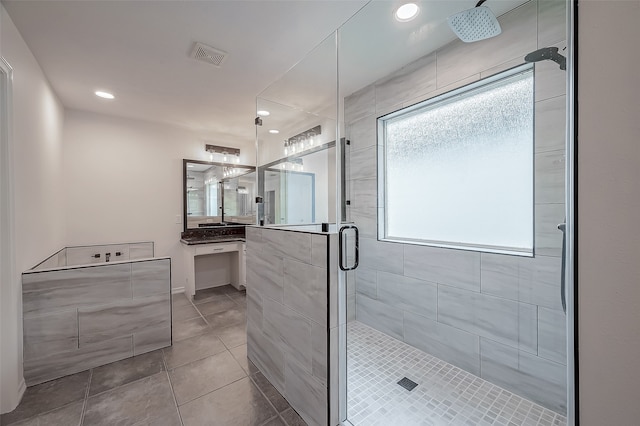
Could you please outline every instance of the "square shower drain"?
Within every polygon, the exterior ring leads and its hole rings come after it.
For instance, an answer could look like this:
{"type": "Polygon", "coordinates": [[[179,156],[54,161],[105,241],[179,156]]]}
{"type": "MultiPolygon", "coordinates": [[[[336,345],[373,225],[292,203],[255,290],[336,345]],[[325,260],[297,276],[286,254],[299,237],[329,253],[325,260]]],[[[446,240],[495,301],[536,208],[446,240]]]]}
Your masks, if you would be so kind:
{"type": "Polygon", "coordinates": [[[406,377],[404,377],[396,384],[398,384],[404,388],[409,391],[412,391],[418,384],[414,382],[406,377]]]}

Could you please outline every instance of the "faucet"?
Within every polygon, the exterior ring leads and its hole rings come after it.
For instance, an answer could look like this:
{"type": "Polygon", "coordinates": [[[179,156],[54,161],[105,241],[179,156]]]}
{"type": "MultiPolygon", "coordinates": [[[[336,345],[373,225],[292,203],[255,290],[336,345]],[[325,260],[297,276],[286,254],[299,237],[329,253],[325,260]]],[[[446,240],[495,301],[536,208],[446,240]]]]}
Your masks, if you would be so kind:
{"type": "Polygon", "coordinates": [[[111,253],[107,253],[105,254],[106,262],[109,262],[111,253]]]}

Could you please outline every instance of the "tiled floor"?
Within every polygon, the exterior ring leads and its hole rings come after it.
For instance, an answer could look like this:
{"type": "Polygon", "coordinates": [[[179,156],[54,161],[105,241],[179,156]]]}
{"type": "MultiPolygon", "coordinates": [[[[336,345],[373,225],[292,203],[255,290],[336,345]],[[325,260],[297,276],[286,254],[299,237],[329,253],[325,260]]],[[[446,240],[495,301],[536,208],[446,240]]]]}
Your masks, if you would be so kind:
{"type": "Polygon", "coordinates": [[[518,396],[478,377],[354,320],[348,326],[347,382],[348,386],[348,418],[354,426],[390,425],[417,426],[463,425],[554,426],[566,425],[565,417],[518,396]],[[419,385],[409,392],[396,383],[405,376],[419,385]]]}
{"type": "Polygon", "coordinates": [[[246,302],[244,292],[239,292],[230,286],[198,292],[194,305],[183,295],[175,295],[173,301],[173,347],[138,356],[28,388],[19,406],[13,412],[2,415],[0,425],[32,426],[123,425],[175,426],[234,425],[296,426],[305,424],[287,402],[246,357],[246,302]]]}

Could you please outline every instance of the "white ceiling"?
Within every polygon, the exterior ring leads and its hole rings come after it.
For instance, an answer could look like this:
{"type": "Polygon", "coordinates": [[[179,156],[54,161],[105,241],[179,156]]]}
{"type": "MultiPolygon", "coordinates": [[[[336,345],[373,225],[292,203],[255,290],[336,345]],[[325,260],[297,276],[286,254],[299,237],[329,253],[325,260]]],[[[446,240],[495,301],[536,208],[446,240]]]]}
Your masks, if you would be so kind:
{"type": "Polygon", "coordinates": [[[197,131],[224,145],[254,141],[255,97],[363,5],[365,0],[333,1],[271,1],[62,1],[3,1],[5,8],[41,66],[62,103],[69,108],[132,118],[171,123],[197,131]],[[221,68],[190,59],[189,54],[195,42],[201,42],[229,53],[221,68]],[[111,91],[117,96],[113,102],[97,98],[92,92],[99,89],[111,91]]]}
{"type": "MultiPolygon", "coordinates": [[[[323,40],[366,4],[367,0],[302,0],[116,1],[47,1],[3,0],[4,6],[38,61],[65,107],[124,117],[169,123],[188,128],[219,144],[240,146],[253,143],[255,135],[253,124],[256,96],[285,73],[323,40]],[[195,42],[201,42],[229,53],[221,68],[190,59],[189,54],[195,42]],[[117,100],[108,101],[97,98],[92,92],[99,89],[113,91],[117,100]]],[[[394,0],[375,0],[344,27],[344,81],[347,85],[345,95],[455,38],[445,23],[447,15],[475,6],[475,0],[423,0],[420,18],[411,25],[403,26],[392,20],[393,9],[402,2],[394,0]]],[[[521,4],[523,0],[491,0],[488,5],[499,15],[521,4]]],[[[327,82],[305,79],[320,90],[327,82]]]]}

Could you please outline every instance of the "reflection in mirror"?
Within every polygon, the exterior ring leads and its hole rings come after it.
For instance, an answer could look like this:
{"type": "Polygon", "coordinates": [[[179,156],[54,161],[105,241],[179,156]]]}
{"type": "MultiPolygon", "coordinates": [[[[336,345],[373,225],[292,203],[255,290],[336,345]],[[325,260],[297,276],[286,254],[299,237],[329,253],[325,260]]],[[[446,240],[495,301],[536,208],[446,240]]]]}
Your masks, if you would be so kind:
{"type": "Polygon", "coordinates": [[[310,224],[330,221],[335,204],[335,173],[335,142],[330,142],[299,154],[288,156],[272,162],[258,168],[260,192],[264,194],[264,211],[261,216],[265,225],[278,224],[310,224]]]}
{"type": "Polygon", "coordinates": [[[337,188],[336,155],[337,126],[336,119],[338,107],[336,87],[337,81],[336,34],[332,34],[283,76],[265,89],[256,99],[256,111],[269,111],[269,115],[262,115],[262,126],[256,126],[258,178],[258,195],[263,197],[264,203],[259,205],[258,219],[266,225],[293,225],[335,222],[337,205],[336,200],[337,188]]]}
{"type": "Polygon", "coordinates": [[[223,182],[223,214],[225,222],[242,223],[252,224],[255,223],[255,172],[252,171],[241,176],[229,178],[223,182]]]}
{"type": "Polygon", "coordinates": [[[255,224],[255,167],[243,165],[231,165],[227,164],[194,160],[183,160],[184,196],[184,204],[185,230],[214,226],[219,226],[229,223],[255,224]]]}

